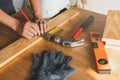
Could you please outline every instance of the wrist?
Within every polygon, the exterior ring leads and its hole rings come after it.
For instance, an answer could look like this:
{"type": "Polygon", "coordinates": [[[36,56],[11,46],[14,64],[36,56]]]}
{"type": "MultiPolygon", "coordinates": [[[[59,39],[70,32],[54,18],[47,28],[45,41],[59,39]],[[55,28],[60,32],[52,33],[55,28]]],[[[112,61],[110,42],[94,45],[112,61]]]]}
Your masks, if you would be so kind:
{"type": "Polygon", "coordinates": [[[40,23],[38,22],[43,21],[43,19],[41,15],[34,15],[33,17],[33,21],[36,23],[40,23]]]}
{"type": "Polygon", "coordinates": [[[33,16],[36,17],[42,18],[42,14],[40,13],[35,12],[34,14],[33,12],[33,16]]]}
{"type": "Polygon", "coordinates": [[[18,25],[19,27],[20,21],[19,20],[15,20],[12,24],[11,26],[10,24],[11,29],[14,29],[12,30],[17,31],[18,25]]]}
{"type": "Polygon", "coordinates": [[[24,24],[24,23],[18,20],[18,21],[15,22],[15,25],[11,28],[15,31],[20,35],[21,35],[23,30],[24,24]]]}

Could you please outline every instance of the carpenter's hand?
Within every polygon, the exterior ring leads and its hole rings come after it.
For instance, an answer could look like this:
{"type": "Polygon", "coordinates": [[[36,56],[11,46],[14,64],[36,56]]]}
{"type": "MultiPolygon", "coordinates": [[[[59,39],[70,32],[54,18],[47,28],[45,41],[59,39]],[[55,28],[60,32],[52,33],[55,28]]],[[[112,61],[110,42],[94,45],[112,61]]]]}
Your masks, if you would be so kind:
{"type": "Polygon", "coordinates": [[[34,15],[34,22],[37,23],[40,29],[40,35],[42,35],[46,33],[49,29],[49,28],[46,21],[42,18],[36,17],[34,15]]]}
{"type": "Polygon", "coordinates": [[[28,39],[32,38],[34,36],[40,35],[40,33],[39,26],[35,23],[31,22],[27,22],[25,23],[20,23],[18,30],[17,29],[18,34],[28,39]]]}

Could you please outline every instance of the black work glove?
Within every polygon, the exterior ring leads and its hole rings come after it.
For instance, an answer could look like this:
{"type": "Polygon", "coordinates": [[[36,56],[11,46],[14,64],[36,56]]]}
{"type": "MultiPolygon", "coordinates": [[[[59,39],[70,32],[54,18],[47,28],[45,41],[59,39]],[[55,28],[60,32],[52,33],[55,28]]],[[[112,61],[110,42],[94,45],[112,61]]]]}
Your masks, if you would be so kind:
{"type": "MultiPolygon", "coordinates": [[[[48,59],[47,51],[44,51],[41,56],[41,57],[36,53],[35,52],[33,56],[34,60],[34,63],[32,69],[31,80],[37,80],[35,79],[39,76],[39,72],[42,72],[40,73],[45,72],[46,69],[49,63],[47,62],[49,62],[48,59]]],[[[41,78],[41,80],[42,80],[42,79],[41,78]]]]}
{"type": "MultiPolygon", "coordinates": [[[[69,56],[64,61],[60,62],[61,63],[56,66],[55,70],[52,72],[54,75],[58,76],[59,78],[55,79],[53,76],[51,80],[64,80],[75,72],[75,69],[71,67],[70,66],[69,64],[72,59],[72,57],[71,56],[69,56]],[[62,63],[62,64],[61,64],[62,63]]],[[[58,62],[61,61],[58,59],[58,62]]],[[[61,54],[60,52],[59,54],[61,54]]]]}
{"type": "Polygon", "coordinates": [[[52,72],[56,70],[60,67],[61,64],[62,66],[62,60],[63,62],[64,55],[62,51],[59,51],[57,55],[54,50],[51,50],[50,54],[49,55],[49,59],[50,61],[48,69],[51,73],[52,72]]]}
{"type": "Polygon", "coordinates": [[[52,50],[49,55],[48,55],[46,51],[42,53],[42,57],[38,57],[40,56],[38,54],[34,54],[34,63],[33,67],[32,72],[31,80],[65,80],[68,76],[72,75],[75,71],[75,69],[70,67],[69,65],[69,61],[70,62],[72,58],[71,57],[67,57],[63,62],[63,59],[64,55],[62,51],[59,52],[57,56],[54,50],[52,50]]]}

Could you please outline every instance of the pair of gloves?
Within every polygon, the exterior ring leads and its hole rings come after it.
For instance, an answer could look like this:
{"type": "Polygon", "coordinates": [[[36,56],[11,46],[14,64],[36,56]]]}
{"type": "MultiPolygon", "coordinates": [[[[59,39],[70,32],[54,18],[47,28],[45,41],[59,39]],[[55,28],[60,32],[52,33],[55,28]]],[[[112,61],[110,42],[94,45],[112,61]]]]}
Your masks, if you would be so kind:
{"type": "Polygon", "coordinates": [[[40,56],[36,53],[33,55],[34,59],[34,63],[32,69],[31,80],[64,80],[75,72],[75,69],[70,66],[69,64],[72,59],[71,55],[70,57],[69,55],[66,59],[62,59],[64,58],[64,53],[61,51],[58,52],[58,54],[56,54],[55,50],[51,50],[49,54],[48,53],[47,51],[42,52],[42,55],[40,56]]]}

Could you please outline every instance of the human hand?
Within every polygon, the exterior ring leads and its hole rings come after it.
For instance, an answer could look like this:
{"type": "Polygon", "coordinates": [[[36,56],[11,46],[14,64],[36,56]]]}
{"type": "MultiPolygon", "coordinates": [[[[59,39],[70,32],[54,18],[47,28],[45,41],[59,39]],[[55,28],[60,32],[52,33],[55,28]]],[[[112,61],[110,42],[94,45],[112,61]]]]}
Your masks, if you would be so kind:
{"type": "Polygon", "coordinates": [[[36,23],[30,22],[21,23],[23,22],[19,23],[17,31],[19,35],[20,35],[28,39],[30,39],[34,36],[40,35],[39,27],[36,23]]]}
{"type": "Polygon", "coordinates": [[[46,33],[49,29],[49,28],[46,21],[42,18],[37,16],[34,16],[33,21],[34,19],[34,22],[38,24],[40,31],[41,36],[42,35],[46,33]]]}

